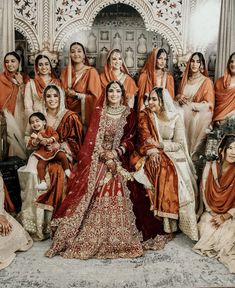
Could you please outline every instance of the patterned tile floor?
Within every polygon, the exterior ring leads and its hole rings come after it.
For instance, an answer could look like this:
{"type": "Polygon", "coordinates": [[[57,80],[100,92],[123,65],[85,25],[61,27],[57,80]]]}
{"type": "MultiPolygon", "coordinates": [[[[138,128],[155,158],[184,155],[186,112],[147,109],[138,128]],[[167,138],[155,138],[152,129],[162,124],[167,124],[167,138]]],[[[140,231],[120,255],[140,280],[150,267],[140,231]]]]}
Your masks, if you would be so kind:
{"type": "Polygon", "coordinates": [[[9,267],[0,272],[0,288],[61,288],[73,288],[77,287],[92,288],[150,288],[167,287],[171,288],[176,287],[187,288],[191,287],[195,288],[208,287],[235,287],[235,274],[230,274],[226,268],[215,259],[211,259],[198,255],[190,249],[193,245],[192,241],[182,234],[178,234],[175,239],[166,245],[165,249],[157,252],[152,251],[146,252],[145,256],[135,259],[96,260],[94,259],[83,261],[74,259],[68,260],[58,256],[51,259],[42,256],[50,244],[49,240],[42,242],[35,243],[33,248],[27,252],[23,252],[17,253],[17,257],[9,267]]]}

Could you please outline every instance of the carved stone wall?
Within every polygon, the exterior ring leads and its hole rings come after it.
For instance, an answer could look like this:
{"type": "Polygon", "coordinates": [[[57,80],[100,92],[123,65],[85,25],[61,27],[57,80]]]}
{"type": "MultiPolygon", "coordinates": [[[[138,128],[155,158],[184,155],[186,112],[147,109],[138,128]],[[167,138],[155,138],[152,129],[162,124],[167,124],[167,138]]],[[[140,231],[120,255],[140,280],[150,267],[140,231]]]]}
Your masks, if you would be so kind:
{"type": "Polygon", "coordinates": [[[63,66],[67,64],[69,49],[70,44],[75,41],[80,41],[87,48],[88,58],[91,65],[95,66],[98,70],[102,70],[102,69],[106,62],[107,55],[109,50],[116,48],[122,51],[122,54],[128,69],[131,74],[134,75],[142,68],[144,64],[149,52],[152,51],[153,47],[162,47],[166,49],[168,53],[168,61],[169,69],[172,70],[173,66],[173,55],[171,46],[168,43],[160,34],[150,31],[146,31],[145,25],[143,20],[138,12],[129,6],[121,4],[119,7],[112,5],[105,8],[98,14],[93,23],[92,29],[89,31],[84,31],[81,33],[76,32],[68,39],[66,44],[64,47],[60,65],[63,66]],[[115,11],[118,7],[119,11],[115,11]]]}
{"type": "MultiPolygon", "coordinates": [[[[169,47],[172,54],[172,61],[177,62],[188,57],[185,56],[195,50],[190,41],[190,19],[193,14],[202,0],[160,0],[68,0],[32,0],[28,1],[22,0],[14,0],[14,20],[15,30],[21,33],[27,41],[29,52],[33,58],[39,51],[43,51],[55,57],[63,58],[67,43],[77,32],[77,36],[96,37],[100,37],[100,28],[95,26],[95,21],[103,9],[112,5],[124,4],[135,10],[140,16],[142,22],[141,33],[137,32],[137,26],[134,30],[134,42],[138,41],[138,39],[143,31],[146,38],[147,47],[154,37],[169,47]],[[92,29],[94,35],[91,34],[92,29]]],[[[131,43],[131,35],[126,27],[124,31],[119,31],[126,40],[126,44],[131,43]]],[[[143,59],[134,52],[134,62],[138,65],[143,59]]],[[[131,58],[133,46],[123,47],[131,58]]],[[[100,66],[100,58],[95,60],[98,66],[100,66]]],[[[99,58],[104,54],[106,46],[105,48],[99,58]]],[[[206,51],[208,48],[200,48],[206,51]]],[[[103,47],[99,48],[100,53],[103,47]]],[[[140,37],[140,41],[143,41],[140,37]]]]}

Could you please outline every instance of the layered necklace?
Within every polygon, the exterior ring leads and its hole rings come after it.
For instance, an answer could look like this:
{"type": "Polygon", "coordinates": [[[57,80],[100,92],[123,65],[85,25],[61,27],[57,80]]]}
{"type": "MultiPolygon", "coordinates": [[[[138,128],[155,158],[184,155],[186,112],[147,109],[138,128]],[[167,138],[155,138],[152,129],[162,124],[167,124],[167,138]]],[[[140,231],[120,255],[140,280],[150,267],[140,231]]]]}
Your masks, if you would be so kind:
{"type": "Polygon", "coordinates": [[[107,106],[106,110],[109,115],[118,115],[123,113],[126,108],[127,107],[123,105],[115,106],[115,107],[107,105],[107,106]]]}

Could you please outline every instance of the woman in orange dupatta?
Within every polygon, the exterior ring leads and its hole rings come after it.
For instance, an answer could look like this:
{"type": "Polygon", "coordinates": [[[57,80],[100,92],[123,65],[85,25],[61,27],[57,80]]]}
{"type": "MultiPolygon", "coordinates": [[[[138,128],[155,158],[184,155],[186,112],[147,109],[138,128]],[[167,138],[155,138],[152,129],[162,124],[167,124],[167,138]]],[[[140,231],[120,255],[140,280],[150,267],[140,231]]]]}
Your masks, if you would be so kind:
{"type": "MultiPolygon", "coordinates": [[[[38,182],[37,167],[37,159],[33,154],[29,158],[27,165],[18,169],[18,173],[21,189],[22,204],[21,215],[20,215],[22,224],[25,230],[29,232],[34,240],[42,240],[49,237],[50,229],[50,220],[53,210],[57,210],[65,196],[67,181],[64,171],[60,163],[56,162],[50,162],[47,168],[46,181],[49,188],[45,191],[40,191],[35,188],[38,182]]],[[[82,135],[82,126],[78,116],[76,113],[65,109],[64,99],[64,95],[60,87],[50,83],[45,89],[43,94],[45,101],[46,113],[46,117],[48,125],[55,129],[59,135],[59,140],[56,144],[58,148],[64,151],[70,163],[70,169],[72,166],[77,159],[77,155],[81,145],[82,135]]],[[[30,133],[26,137],[26,143],[29,138],[30,133]]]]}
{"type": "Polygon", "coordinates": [[[215,86],[215,107],[214,111],[213,120],[215,122],[219,122],[225,120],[226,118],[235,117],[235,52],[230,55],[230,56],[227,63],[227,67],[225,72],[223,76],[216,81],[215,86]]]}
{"type": "Polygon", "coordinates": [[[109,53],[107,57],[107,62],[104,68],[104,70],[100,75],[100,77],[103,90],[109,82],[114,80],[118,81],[123,84],[125,91],[127,99],[128,105],[130,108],[134,108],[135,97],[137,93],[138,89],[134,81],[129,74],[128,70],[126,66],[122,57],[121,52],[119,49],[114,49],[109,51],[109,53]]]}
{"type": "Polygon", "coordinates": [[[197,187],[195,173],[192,162],[187,152],[187,149],[184,130],[184,125],[180,115],[174,106],[171,96],[161,88],[154,88],[147,99],[148,103],[148,108],[139,113],[139,126],[140,146],[139,151],[142,156],[142,162],[138,170],[135,174],[135,179],[144,185],[149,195],[152,206],[151,208],[156,216],[163,217],[164,228],[165,232],[173,232],[178,229],[176,220],[178,219],[179,228],[189,237],[193,240],[198,240],[197,220],[195,210],[195,197],[197,194],[197,187]],[[165,209],[171,209],[170,212],[165,209]]]}
{"type": "Polygon", "coordinates": [[[198,151],[200,145],[204,139],[206,135],[206,130],[209,126],[212,121],[212,117],[214,108],[214,91],[213,84],[208,75],[206,67],[205,62],[204,56],[199,52],[194,52],[187,63],[187,66],[182,79],[180,83],[178,94],[176,98],[183,110],[185,127],[186,131],[186,136],[188,147],[189,152],[191,157],[198,151]]]}
{"type": "Polygon", "coordinates": [[[23,139],[26,126],[26,120],[24,116],[24,94],[25,84],[29,78],[27,76],[19,72],[20,61],[20,57],[17,53],[13,51],[6,54],[4,58],[4,72],[0,74],[0,110],[3,110],[6,118],[9,148],[9,156],[17,156],[24,159],[26,158],[24,141],[23,139]]]}
{"type": "Polygon", "coordinates": [[[69,63],[67,67],[62,71],[61,76],[62,85],[65,91],[66,95],[66,104],[67,108],[73,111],[78,113],[82,121],[84,128],[86,128],[89,124],[92,112],[95,104],[102,92],[100,80],[99,75],[95,68],[90,66],[86,54],[84,46],[80,42],[75,42],[70,45],[69,63]]]}
{"type": "Polygon", "coordinates": [[[218,152],[219,156],[219,160],[207,163],[204,170],[202,181],[202,190],[205,207],[205,211],[202,216],[198,225],[199,227],[200,240],[198,242],[193,248],[194,251],[204,256],[215,257],[228,268],[231,273],[235,273],[235,194],[235,135],[228,134],[224,136],[219,146],[218,152]]]}
{"type": "Polygon", "coordinates": [[[173,99],[174,99],[175,95],[174,88],[174,81],[173,77],[170,72],[165,71],[165,69],[167,58],[167,54],[166,50],[162,48],[160,49],[154,48],[147,60],[144,66],[140,72],[140,75],[138,81],[138,86],[139,90],[138,95],[138,112],[145,108],[144,107],[145,96],[149,94],[155,86],[156,87],[163,88],[167,89],[173,99]]]}
{"type": "Polygon", "coordinates": [[[45,87],[49,84],[55,84],[60,86],[60,80],[56,76],[50,60],[46,55],[39,54],[35,59],[34,70],[35,75],[34,79],[30,79],[25,88],[25,97],[24,99],[25,111],[27,119],[34,112],[38,112],[45,113],[45,104],[43,94],[45,87]]]}

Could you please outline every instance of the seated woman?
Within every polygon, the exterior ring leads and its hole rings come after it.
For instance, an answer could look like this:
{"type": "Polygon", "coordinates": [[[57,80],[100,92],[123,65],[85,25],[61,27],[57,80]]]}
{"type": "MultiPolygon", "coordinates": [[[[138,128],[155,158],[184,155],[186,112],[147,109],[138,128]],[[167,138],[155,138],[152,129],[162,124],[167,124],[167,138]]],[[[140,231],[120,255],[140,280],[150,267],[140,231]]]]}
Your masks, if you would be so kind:
{"type": "Polygon", "coordinates": [[[148,99],[148,107],[140,112],[138,128],[139,134],[139,154],[143,157],[140,162],[139,169],[135,174],[135,179],[144,185],[149,195],[150,200],[155,216],[163,217],[165,232],[173,232],[177,230],[177,218],[179,218],[179,228],[189,237],[193,240],[198,240],[197,220],[195,210],[195,198],[197,194],[197,189],[196,178],[192,162],[188,154],[185,136],[184,125],[181,116],[177,113],[170,95],[161,88],[154,88],[151,92],[148,99]],[[159,209],[160,204],[162,205],[159,209]]]}
{"type": "Polygon", "coordinates": [[[18,251],[25,251],[32,247],[33,242],[28,234],[15,219],[6,212],[4,208],[4,185],[2,175],[0,175],[0,270],[6,268],[14,259],[16,255],[15,252],[18,251]]]}
{"type": "Polygon", "coordinates": [[[231,117],[235,118],[235,52],[230,55],[230,56],[228,60],[226,70],[224,76],[223,76],[216,81],[215,86],[215,108],[213,117],[213,121],[218,123],[225,120],[226,118],[230,118],[231,117]]]}
{"type": "MultiPolygon", "coordinates": [[[[32,236],[34,240],[42,240],[49,236],[50,231],[49,226],[51,214],[53,210],[58,208],[65,196],[66,186],[66,177],[63,169],[60,163],[51,161],[48,165],[46,178],[47,184],[49,188],[46,192],[38,191],[35,187],[38,182],[37,167],[38,160],[35,156],[31,155],[26,166],[22,167],[18,170],[18,174],[20,182],[22,202],[21,221],[23,226],[32,236]]],[[[48,125],[55,129],[59,136],[59,140],[56,145],[65,152],[71,167],[77,159],[77,155],[81,145],[82,125],[76,113],[65,109],[64,102],[64,98],[62,90],[54,84],[50,84],[45,89],[43,95],[44,95],[46,111],[46,117],[48,125]]],[[[28,134],[26,138],[26,143],[30,134],[28,134]]]]}
{"type": "Polygon", "coordinates": [[[185,71],[182,79],[180,83],[178,94],[176,98],[183,110],[184,117],[184,121],[186,132],[186,136],[188,148],[191,157],[196,156],[195,160],[198,158],[195,153],[197,153],[206,135],[206,130],[209,126],[212,121],[212,118],[214,106],[214,91],[213,84],[208,75],[206,68],[204,56],[200,52],[196,52],[192,54],[189,60],[185,71]]]}
{"type": "Polygon", "coordinates": [[[35,74],[34,79],[30,79],[26,85],[25,90],[24,102],[25,108],[25,112],[27,119],[34,112],[40,112],[45,113],[45,105],[44,101],[43,92],[46,86],[50,84],[60,85],[60,80],[56,78],[56,75],[52,66],[50,59],[45,55],[40,54],[35,58],[34,71],[35,74]]]}
{"type": "Polygon", "coordinates": [[[55,232],[52,245],[45,255],[49,257],[59,254],[66,258],[77,258],[81,259],[96,258],[116,258],[120,257],[129,258],[137,257],[142,255],[143,251],[138,232],[135,226],[135,219],[130,198],[129,199],[130,192],[127,186],[128,180],[133,179],[127,169],[129,156],[134,147],[133,139],[135,134],[136,118],[134,112],[126,105],[124,88],[118,81],[111,81],[106,88],[106,92],[95,108],[89,128],[86,135],[84,143],[79,153],[78,157],[79,161],[77,167],[73,170],[69,183],[67,196],[60,207],[56,212],[53,220],[51,224],[55,232]]]}
{"type": "Polygon", "coordinates": [[[93,109],[97,100],[101,95],[102,92],[99,74],[98,73],[95,68],[90,66],[86,54],[84,46],[80,42],[75,42],[70,45],[69,58],[69,63],[67,67],[62,71],[61,76],[62,86],[65,90],[66,98],[66,107],[71,110],[79,114],[81,118],[84,130],[88,126],[93,109]]]}
{"type": "Polygon", "coordinates": [[[202,255],[210,257],[215,257],[227,267],[231,273],[235,273],[235,194],[235,135],[225,135],[218,147],[219,161],[207,162],[204,170],[202,182],[202,190],[205,207],[205,211],[202,216],[198,225],[199,229],[199,240],[193,248],[194,251],[202,255]]]}
{"type": "Polygon", "coordinates": [[[154,87],[157,87],[167,89],[173,99],[175,95],[174,88],[174,81],[173,77],[170,73],[165,70],[167,59],[167,54],[166,50],[162,48],[158,49],[154,48],[146,62],[144,66],[140,72],[138,83],[139,90],[138,95],[138,112],[145,108],[144,104],[145,96],[151,92],[154,87]]]}
{"type": "Polygon", "coordinates": [[[120,82],[124,87],[127,99],[128,106],[132,108],[134,107],[135,97],[137,93],[138,89],[134,81],[129,74],[128,70],[126,66],[122,57],[121,51],[118,49],[114,49],[109,52],[107,59],[107,62],[104,68],[104,73],[103,71],[100,75],[101,83],[104,90],[106,86],[110,81],[111,81],[115,80],[120,82]]]}
{"type": "Polygon", "coordinates": [[[24,116],[24,96],[25,84],[28,80],[28,77],[19,71],[20,63],[20,57],[17,53],[13,51],[6,54],[4,58],[4,72],[0,74],[0,110],[3,110],[7,125],[7,135],[9,146],[9,156],[17,156],[23,159],[26,159],[26,151],[24,148],[24,134],[26,126],[27,120],[24,116]]]}

